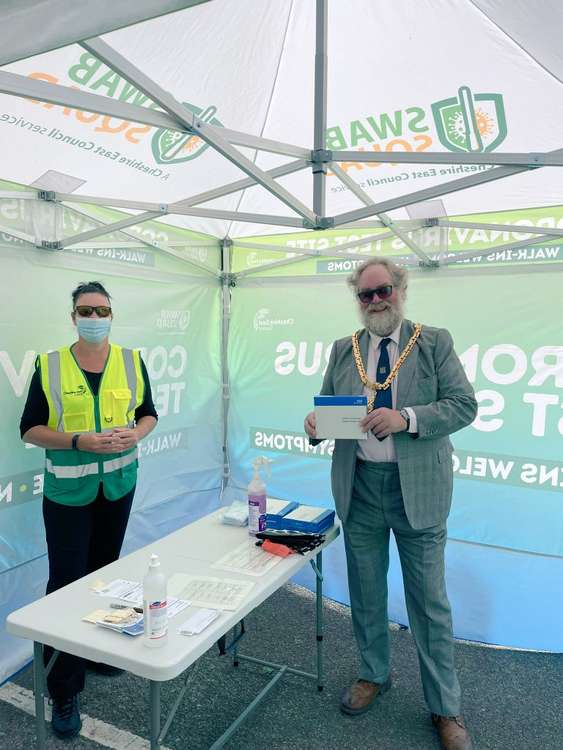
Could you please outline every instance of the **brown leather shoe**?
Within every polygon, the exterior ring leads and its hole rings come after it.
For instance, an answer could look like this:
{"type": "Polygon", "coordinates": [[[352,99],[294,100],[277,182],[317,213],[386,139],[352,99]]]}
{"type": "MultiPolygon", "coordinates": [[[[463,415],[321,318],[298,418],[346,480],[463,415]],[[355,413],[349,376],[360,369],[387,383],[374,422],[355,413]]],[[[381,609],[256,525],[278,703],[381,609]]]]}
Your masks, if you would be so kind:
{"type": "Polygon", "coordinates": [[[367,711],[371,706],[376,698],[386,692],[391,686],[391,678],[389,678],[383,683],[376,683],[360,679],[355,682],[348,688],[343,693],[340,706],[341,711],[349,715],[358,715],[367,711]]]}
{"type": "Polygon", "coordinates": [[[466,728],[462,716],[442,716],[432,713],[431,716],[433,724],[437,728],[443,750],[472,750],[473,747],[470,736],[466,728]]]}

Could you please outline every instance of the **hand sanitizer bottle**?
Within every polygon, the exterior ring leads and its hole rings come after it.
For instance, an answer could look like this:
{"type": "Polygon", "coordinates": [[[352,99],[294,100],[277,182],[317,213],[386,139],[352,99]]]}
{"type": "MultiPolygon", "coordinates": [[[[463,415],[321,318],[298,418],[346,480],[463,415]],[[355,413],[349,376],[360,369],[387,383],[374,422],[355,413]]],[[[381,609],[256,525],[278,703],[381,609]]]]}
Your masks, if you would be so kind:
{"type": "Polygon", "coordinates": [[[254,535],[258,532],[264,531],[266,527],[266,486],[260,475],[261,467],[268,467],[270,460],[264,457],[257,457],[253,462],[254,474],[252,479],[248,486],[248,524],[249,534],[254,535]]]}
{"type": "Polygon", "coordinates": [[[147,572],[143,580],[143,603],[144,625],[144,644],[149,647],[158,647],[164,645],[167,640],[168,623],[167,606],[167,585],[166,578],[160,567],[158,555],[152,554],[147,572]]]}

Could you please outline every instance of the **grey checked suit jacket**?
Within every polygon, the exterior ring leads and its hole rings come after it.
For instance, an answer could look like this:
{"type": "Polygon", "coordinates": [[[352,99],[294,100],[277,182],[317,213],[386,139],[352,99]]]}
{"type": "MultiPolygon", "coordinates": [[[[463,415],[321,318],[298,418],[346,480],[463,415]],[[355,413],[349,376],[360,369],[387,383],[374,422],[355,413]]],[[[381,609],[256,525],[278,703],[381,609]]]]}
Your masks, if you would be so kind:
{"type": "MultiPolygon", "coordinates": [[[[415,346],[398,372],[396,408],[411,407],[416,413],[418,437],[402,431],[393,435],[406,515],[412,528],[419,529],[445,522],[450,509],[453,483],[452,446],[448,436],[472,422],[477,414],[477,404],[473,389],[454,350],[452,338],[447,330],[424,325],[415,346]]],[[[363,387],[353,358],[351,335],[334,343],[321,391],[321,395],[353,395],[362,393],[363,387]]],[[[332,489],[337,512],[342,521],[346,522],[349,510],[355,470],[357,441],[336,439],[332,462],[332,489]]],[[[414,330],[414,323],[404,319],[400,332],[399,352],[403,350],[414,330]]],[[[369,335],[365,329],[359,338],[363,361],[367,362],[369,335]]]]}

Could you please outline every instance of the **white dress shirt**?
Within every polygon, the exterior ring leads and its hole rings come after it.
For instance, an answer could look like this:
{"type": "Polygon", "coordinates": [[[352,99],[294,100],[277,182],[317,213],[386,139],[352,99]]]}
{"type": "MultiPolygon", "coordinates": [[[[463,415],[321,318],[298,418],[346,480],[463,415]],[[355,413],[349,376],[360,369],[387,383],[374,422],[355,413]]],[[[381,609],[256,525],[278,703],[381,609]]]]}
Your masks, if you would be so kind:
{"type": "MultiPolygon", "coordinates": [[[[397,462],[393,434],[380,441],[370,431],[366,440],[358,440],[357,457],[365,461],[380,462],[397,462]]],[[[392,369],[399,355],[399,340],[401,323],[387,337],[381,337],[369,331],[370,340],[366,372],[368,380],[375,382],[380,353],[379,345],[382,338],[388,338],[392,340],[387,345],[390,367],[392,369]]],[[[400,371],[391,383],[392,405],[396,409],[397,387],[400,371]]],[[[417,432],[416,416],[413,410],[407,407],[410,418],[409,432],[413,433],[417,432]]],[[[361,394],[370,398],[374,392],[365,385],[361,394]]]]}

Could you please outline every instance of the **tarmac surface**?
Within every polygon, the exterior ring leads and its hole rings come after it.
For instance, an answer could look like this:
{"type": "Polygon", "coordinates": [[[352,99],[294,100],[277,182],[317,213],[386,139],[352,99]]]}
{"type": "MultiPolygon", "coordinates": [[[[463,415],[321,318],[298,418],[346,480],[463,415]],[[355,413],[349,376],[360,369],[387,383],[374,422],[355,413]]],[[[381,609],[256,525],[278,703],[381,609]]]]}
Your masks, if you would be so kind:
{"type": "MultiPolygon", "coordinates": [[[[339,698],[343,689],[356,679],[358,662],[352,632],[349,608],[325,599],[325,689],[319,693],[314,681],[286,673],[225,746],[226,750],[439,750],[439,743],[423,699],[416,652],[409,630],[391,627],[393,687],[364,716],[348,717],[339,712],[339,698]]],[[[563,750],[562,716],[563,655],[490,648],[477,644],[456,642],[456,661],[464,698],[464,716],[473,738],[475,750],[563,750]]],[[[190,677],[190,686],[162,745],[169,750],[204,750],[210,746],[266,684],[273,673],[268,668],[243,661],[234,669],[231,657],[221,656],[215,647],[200,659],[190,677]]],[[[56,739],[47,726],[47,750],[98,750],[106,746],[118,750],[149,750],[148,682],[129,674],[109,678],[88,672],[86,689],[81,696],[81,713],[87,716],[81,736],[68,741],[56,739]]],[[[313,672],[316,648],[314,594],[291,583],[280,590],[245,620],[246,632],[240,652],[313,672]]],[[[0,750],[32,750],[35,740],[31,666],[27,667],[0,688],[0,750]]],[[[185,678],[181,677],[162,686],[162,714],[164,718],[185,678]]]]}

